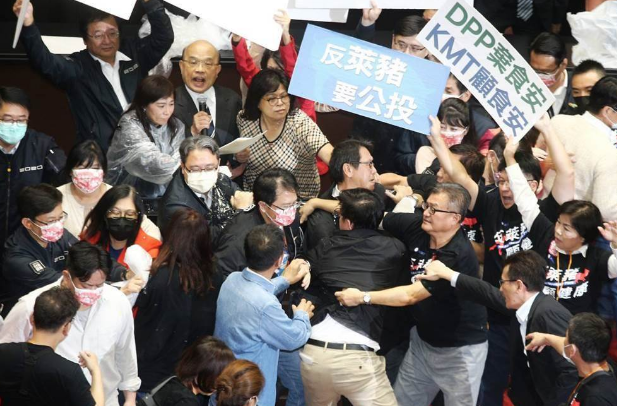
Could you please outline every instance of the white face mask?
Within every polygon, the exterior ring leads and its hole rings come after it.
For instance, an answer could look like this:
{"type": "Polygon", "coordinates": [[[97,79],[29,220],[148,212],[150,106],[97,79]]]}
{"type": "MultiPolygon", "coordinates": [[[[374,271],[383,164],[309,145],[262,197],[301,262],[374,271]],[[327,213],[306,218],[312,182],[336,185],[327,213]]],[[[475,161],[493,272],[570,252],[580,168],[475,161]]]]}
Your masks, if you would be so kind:
{"type": "Polygon", "coordinates": [[[565,346],[564,345],[563,353],[562,351],[562,355],[570,364],[574,365],[575,364],[570,357],[566,355],[565,348],[570,346],[573,344],[569,344],[565,346]]]}
{"type": "Polygon", "coordinates": [[[448,94],[444,93],[443,95],[442,93],[442,99],[441,97],[442,102],[448,99],[454,98],[459,99],[462,97],[462,94],[457,96],[458,95],[448,94]]]}
{"type": "MultiPolygon", "coordinates": [[[[613,122],[609,117],[608,119],[608,114],[605,113],[604,117],[611,123],[611,130],[615,131],[616,129],[617,131],[617,122],[613,122]]],[[[612,109],[614,113],[615,111],[615,110],[611,108],[611,111],[612,109]]]]}
{"type": "Polygon", "coordinates": [[[211,170],[213,171],[186,172],[186,183],[194,192],[204,194],[208,193],[213,187],[216,183],[218,176],[218,170],[211,170]]]}

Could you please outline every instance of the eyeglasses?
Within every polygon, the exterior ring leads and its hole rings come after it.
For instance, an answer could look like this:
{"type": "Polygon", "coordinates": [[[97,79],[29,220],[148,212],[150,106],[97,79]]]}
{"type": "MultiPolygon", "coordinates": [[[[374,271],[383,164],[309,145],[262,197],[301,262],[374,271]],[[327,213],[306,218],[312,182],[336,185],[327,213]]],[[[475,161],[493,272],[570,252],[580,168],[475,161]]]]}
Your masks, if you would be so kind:
{"type": "Polygon", "coordinates": [[[295,209],[297,210],[302,204],[301,202],[297,201],[296,202],[289,206],[285,208],[280,207],[273,204],[270,206],[273,206],[269,208],[273,209],[271,208],[273,207],[279,210],[286,211],[286,210],[295,209]]]}
{"type": "Polygon", "coordinates": [[[536,70],[534,68],[535,73],[539,75],[544,75],[551,76],[555,75],[558,71],[560,67],[558,66],[555,70],[551,72],[547,72],[536,70]]]}
{"type": "Polygon", "coordinates": [[[140,213],[136,211],[132,210],[123,211],[114,208],[107,211],[107,217],[113,219],[117,219],[124,218],[130,220],[137,220],[139,216],[140,213]]]}
{"type": "Polygon", "coordinates": [[[406,53],[409,49],[411,53],[418,53],[424,51],[426,48],[422,46],[408,44],[402,41],[396,41],[394,44],[396,50],[406,53]]]}
{"type": "Polygon", "coordinates": [[[359,161],[352,161],[349,163],[353,164],[364,165],[368,165],[370,169],[371,168],[374,168],[374,161],[365,161],[367,162],[359,161]]]}
{"type": "Polygon", "coordinates": [[[64,222],[68,216],[68,213],[67,213],[63,211],[63,213],[60,218],[51,220],[46,222],[41,220],[33,219],[32,221],[36,223],[40,223],[46,226],[54,223],[59,221],[60,222],[64,222]]]}
{"type": "Polygon", "coordinates": [[[435,208],[434,206],[425,201],[426,202],[423,202],[421,206],[423,211],[425,211],[428,209],[430,214],[433,215],[438,212],[442,213],[457,214],[461,214],[456,212],[452,211],[443,210],[435,208]]]}
{"type": "Polygon", "coordinates": [[[271,97],[264,99],[272,106],[274,106],[278,104],[277,102],[279,101],[284,104],[288,104],[290,102],[290,98],[289,94],[284,95],[279,97],[271,97]]]}
{"type": "MultiPolygon", "coordinates": [[[[504,187],[504,186],[509,188],[510,186],[509,180],[505,180],[501,179],[497,181],[497,185],[500,187],[504,187]]],[[[533,182],[539,182],[537,181],[532,179],[530,180],[528,179],[527,181],[528,183],[533,182]]]]}
{"type": "Polygon", "coordinates": [[[196,59],[190,59],[186,60],[182,59],[181,61],[187,64],[192,68],[197,68],[202,66],[203,65],[205,69],[211,69],[216,66],[220,65],[219,63],[215,63],[211,61],[200,60],[196,59]]]}
{"type": "Polygon", "coordinates": [[[88,37],[93,39],[98,42],[102,41],[106,36],[109,40],[113,40],[118,39],[120,35],[119,31],[109,31],[107,32],[96,32],[92,35],[87,35],[88,37]]]}
{"type": "Polygon", "coordinates": [[[509,282],[517,282],[519,281],[524,284],[523,285],[527,287],[527,284],[523,281],[519,279],[515,280],[511,280],[501,279],[500,278],[499,283],[500,288],[504,283],[509,282]]]}
{"type": "Polygon", "coordinates": [[[186,173],[201,173],[214,171],[218,171],[218,166],[214,167],[215,166],[210,166],[203,168],[196,167],[190,168],[186,168],[185,166],[185,170],[188,172],[186,173]]]}
{"type": "Polygon", "coordinates": [[[0,122],[7,124],[17,125],[15,124],[23,125],[27,125],[28,123],[28,119],[17,120],[13,119],[0,119],[0,122]]]}

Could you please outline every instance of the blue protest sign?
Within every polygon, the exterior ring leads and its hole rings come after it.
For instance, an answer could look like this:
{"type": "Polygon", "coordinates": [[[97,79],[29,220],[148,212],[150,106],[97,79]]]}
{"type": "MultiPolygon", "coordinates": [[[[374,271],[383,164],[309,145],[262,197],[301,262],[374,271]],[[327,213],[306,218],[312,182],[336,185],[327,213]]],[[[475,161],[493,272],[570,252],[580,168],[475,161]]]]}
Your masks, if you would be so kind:
{"type": "Polygon", "coordinates": [[[288,92],[297,96],[327,104],[340,109],[428,135],[430,131],[429,115],[436,116],[450,71],[448,67],[318,27],[309,24],[306,30],[288,92]]]}

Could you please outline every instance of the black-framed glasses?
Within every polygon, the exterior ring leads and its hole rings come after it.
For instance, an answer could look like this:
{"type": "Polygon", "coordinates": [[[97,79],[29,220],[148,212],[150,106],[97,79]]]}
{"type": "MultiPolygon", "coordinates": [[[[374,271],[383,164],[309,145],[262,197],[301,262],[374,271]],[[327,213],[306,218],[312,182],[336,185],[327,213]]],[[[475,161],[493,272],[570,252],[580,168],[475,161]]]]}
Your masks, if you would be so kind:
{"type": "Polygon", "coordinates": [[[290,97],[289,93],[279,97],[269,97],[264,99],[272,106],[276,106],[279,100],[282,104],[288,104],[290,101],[290,97]]]}
{"type": "Polygon", "coordinates": [[[425,201],[424,201],[421,206],[423,211],[429,210],[430,214],[433,215],[438,212],[442,213],[457,214],[461,214],[456,212],[452,211],[443,210],[435,208],[434,206],[425,201]]]}
{"type": "MultiPolygon", "coordinates": [[[[501,187],[505,186],[509,188],[510,187],[510,183],[509,180],[500,179],[497,181],[497,185],[500,187],[501,187]]],[[[527,179],[527,181],[528,183],[533,182],[538,182],[537,180],[533,179],[527,179]]]]}
{"type": "Polygon", "coordinates": [[[209,166],[205,168],[196,168],[190,169],[186,167],[185,166],[185,170],[188,172],[186,173],[201,173],[205,172],[218,171],[218,166],[215,167],[209,166]]]}
{"type": "Polygon", "coordinates": [[[191,67],[191,68],[195,68],[199,67],[203,65],[206,69],[211,69],[221,64],[217,63],[214,63],[216,62],[201,60],[195,59],[191,59],[186,60],[184,59],[180,60],[185,63],[191,67]]]}
{"type": "Polygon", "coordinates": [[[111,31],[107,32],[96,32],[92,35],[87,35],[88,37],[93,39],[98,42],[103,40],[106,37],[111,40],[113,40],[118,39],[120,35],[119,31],[111,31]]]}
{"type": "Polygon", "coordinates": [[[23,125],[27,125],[29,120],[27,119],[15,120],[17,119],[0,119],[0,122],[7,124],[17,125],[15,124],[23,125]]]}
{"type": "Polygon", "coordinates": [[[368,165],[370,169],[371,168],[374,168],[374,161],[365,161],[367,162],[359,161],[352,161],[349,163],[353,164],[364,165],[368,165]]]}
{"type": "Polygon", "coordinates": [[[60,222],[64,222],[68,216],[68,213],[67,213],[63,211],[63,213],[60,218],[51,220],[46,222],[36,219],[31,220],[36,223],[39,223],[46,226],[54,223],[60,221],[60,222]]]}
{"type": "Polygon", "coordinates": [[[416,53],[424,51],[426,48],[422,46],[416,45],[408,44],[402,41],[396,41],[394,44],[396,49],[402,52],[406,53],[408,50],[413,53],[415,52],[416,53]]]}
{"type": "Polygon", "coordinates": [[[130,210],[124,211],[117,209],[114,208],[107,211],[107,217],[113,219],[117,219],[124,218],[130,220],[137,220],[139,216],[139,212],[134,210],[130,210]]]}
{"type": "Polygon", "coordinates": [[[508,279],[499,279],[499,286],[501,287],[504,283],[511,282],[517,282],[519,281],[524,284],[523,285],[527,287],[527,284],[523,281],[519,279],[514,280],[508,279]]]}
{"type": "Polygon", "coordinates": [[[270,208],[274,208],[279,210],[284,211],[292,209],[296,209],[297,210],[300,206],[301,208],[302,203],[298,201],[296,201],[291,205],[285,208],[282,208],[273,204],[272,204],[270,208]]]}

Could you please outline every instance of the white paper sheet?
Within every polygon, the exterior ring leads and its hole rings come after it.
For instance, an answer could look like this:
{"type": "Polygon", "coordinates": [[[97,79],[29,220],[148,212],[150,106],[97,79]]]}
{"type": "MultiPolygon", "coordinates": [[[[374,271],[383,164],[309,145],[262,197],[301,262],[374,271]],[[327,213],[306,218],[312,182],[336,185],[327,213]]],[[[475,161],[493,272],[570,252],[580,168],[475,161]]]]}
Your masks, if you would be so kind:
{"type": "Polygon", "coordinates": [[[247,0],[227,0],[217,1],[211,0],[207,1],[201,0],[165,0],[170,4],[196,15],[221,27],[273,51],[278,50],[282,33],[282,27],[274,21],[274,15],[281,9],[286,9],[288,0],[269,0],[265,1],[247,0]]]}
{"type": "Polygon", "coordinates": [[[13,49],[16,48],[17,42],[18,42],[23,25],[25,18],[26,13],[28,9],[30,2],[30,0],[23,0],[21,9],[20,13],[18,17],[13,44],[13,49]]]}
{"type": "Polygon", "coordinates": [[[255,143],[260,140],[264,136],[265,132],[253,137],[240,137],[228,144],[227,144],[220,148],[219,152],[221,155],[234,154],[244,150],[244,149],[248,148],[255,143]]]}
{"type": "MultiPolygon", "coordinates": [[[[343,9],[354,9],[371,8],[371,4],[370,0],[295,0],[297,8],[320,8],[343,9]]],[[[376,0],[377,6],[383,9],[437,9],[447,2],[445,0],[376,0]]],[[[465,1],[473,6],[473,0],[467,0],[465,1]]]]}
{"type": "Polygon", "coordinates": [[[75,0],[79,2],[121,18],[127,20],[129,20],[137,0],[75,0]]]}
{"type": "Polygon", "coordinates": [[[47,47],[51,53],[55,54],[64,55],[68,55],[73,53],[78,52],[86,48],[82,38],[80,37],[70,37],[48,36],[42,36],[42,40],[47,47]]]}
{"type": "Polygon", "coordinates": [[[348,9],[333,9],[327,8],[321,9],[297,8],[296,3],[297,0],[289,0],[287,12],[292,20],[314,21],[344,23],[347,21],[348,13],[348,9]]]}

